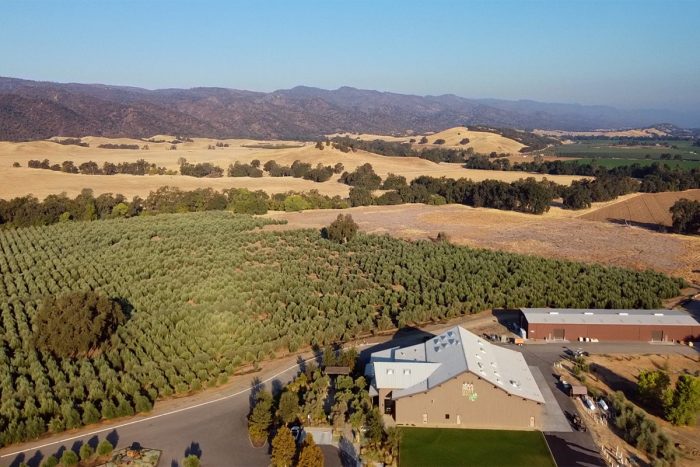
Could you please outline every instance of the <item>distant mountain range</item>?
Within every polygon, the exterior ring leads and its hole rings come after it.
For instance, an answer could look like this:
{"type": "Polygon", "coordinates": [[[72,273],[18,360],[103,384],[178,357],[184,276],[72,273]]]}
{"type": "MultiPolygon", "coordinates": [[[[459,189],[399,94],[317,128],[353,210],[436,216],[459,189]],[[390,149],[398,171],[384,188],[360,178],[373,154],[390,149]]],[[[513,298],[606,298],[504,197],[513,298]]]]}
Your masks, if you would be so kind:
{"type": "Polygon", "coordinates": [[[155,90],[109,85],[42,82],[0,77],[0,139],[16,141],[48,138],[55,136],[97,136],[141,138],[159,134],[221,138],[242,137],[261,139],[313,139],[325,134],[344,132],[388,134],[424,133],[461,125],[477,125],[525,129],[592,130],[602,128],[625,128],[649,126],[663,120],[682,126],[687,124],[687,116],[654,110],[627,111],[605,106],[594,106],[486,99],[468,99],[453,95],[419,96],[342,87],[333,91],[303,86],[267,93],[218,88],[168,89],[155,90]]]}

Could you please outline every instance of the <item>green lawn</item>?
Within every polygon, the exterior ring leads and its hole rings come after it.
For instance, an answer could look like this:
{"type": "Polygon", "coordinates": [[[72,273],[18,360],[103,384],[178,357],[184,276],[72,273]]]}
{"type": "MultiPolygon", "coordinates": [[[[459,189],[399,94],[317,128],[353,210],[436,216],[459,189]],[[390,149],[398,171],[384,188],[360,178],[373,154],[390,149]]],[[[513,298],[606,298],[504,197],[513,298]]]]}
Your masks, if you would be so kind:
{"type": "Polygon", "coordinates": [[[402,439],[400,447],[400,467],[413,467],[438,466],[443,467],[454,466],[541,467],[556,467],[541,432],[525,431],[474,430],[426,428],[402,428],[402,439]]]}

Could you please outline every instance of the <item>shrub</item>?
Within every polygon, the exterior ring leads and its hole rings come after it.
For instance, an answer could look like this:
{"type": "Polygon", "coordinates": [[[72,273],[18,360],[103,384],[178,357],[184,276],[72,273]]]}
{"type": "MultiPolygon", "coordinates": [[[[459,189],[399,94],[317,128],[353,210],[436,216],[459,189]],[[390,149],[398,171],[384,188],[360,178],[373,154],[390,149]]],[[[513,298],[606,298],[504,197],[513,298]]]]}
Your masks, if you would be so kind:
{"type": "Polygon", "coordinates": [[[88,444],[86,443],[81,446],[79,453],[81,462],[82,461],[86,461],[92,457],[94,453],[94,452],[93,448],[88,444]]]}
{"type": "Polygon", "coordinates": [[[345,215],[339,214],[336,220],[325,229],[325,237],[330,240],[342,244],[346,243],[354,238],[358,229],[357,225],[349,214],[345,215]]]}
{"type": "Polygon", "coordinates": [[[114,447],[109,441],[105,439],[100,442],[97,447],[97,454],[100,456],[106,456],[111,454],[114,448],[114,447]]]}
{"type": "Polygon", "coordinates": [[[79,460],[79,458],[77,454],[71,450],[66,450],[61,457],[61,463],[65,466],[73,466],[78,464],[79,460]]]}
{"type": "Polygon", "coordinates": [[[437,145],[441,145],[445,144],[446,141],[444,139],[440,138],[438,139],[436,139],[433,144],[437,145]]]}
{"type": "Polygon", "coordinates": [[[195,455],[191,454],[182,460],[182,466],[185,467],[199,467],[201,464],[200,458],[195,455]]]}
{"type": "Polygon", "coordinates": [[[42,467],[55,467],[59,464],[59,460],[53,455],[50,455],[42,461],[41,466],[42,467]]]}

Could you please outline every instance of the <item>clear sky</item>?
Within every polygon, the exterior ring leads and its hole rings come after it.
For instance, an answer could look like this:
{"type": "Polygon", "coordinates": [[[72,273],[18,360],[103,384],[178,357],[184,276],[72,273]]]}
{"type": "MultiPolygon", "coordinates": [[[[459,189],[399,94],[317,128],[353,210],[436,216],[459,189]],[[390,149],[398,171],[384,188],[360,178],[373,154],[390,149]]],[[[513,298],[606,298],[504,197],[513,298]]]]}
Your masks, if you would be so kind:
{"type": "Polygon", "coordinates": [[[342,85],[423,95],[451,93],[466,97],[486,97],[612,105],[624,108],[663,108],[687,111],[700,108],[700,0],[545,0],[422,1],[396,0],[250,1],[110,0],[0,0],[0,75],[41,80],[129,85],[151,88],[212,86],[265,91],[302,85],[333,89],[342,85]]]}

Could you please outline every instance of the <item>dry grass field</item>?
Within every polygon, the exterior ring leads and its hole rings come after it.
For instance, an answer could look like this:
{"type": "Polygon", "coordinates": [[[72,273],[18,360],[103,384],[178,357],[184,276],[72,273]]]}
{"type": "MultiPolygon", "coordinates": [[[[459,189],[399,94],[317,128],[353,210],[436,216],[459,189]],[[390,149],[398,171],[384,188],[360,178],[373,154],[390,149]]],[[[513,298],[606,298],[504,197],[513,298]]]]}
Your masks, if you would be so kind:
{"type": "MultiPolygon", "coordinates": [[[[652,269],[700,283],[700,238],[658,233],[643,229],[605,222],[596,222],[570,216],[569,211],[555,209],[542,216],[457,205],[436,206],[410,205],[360,207],[342,211],[352,215],[362,231],[374,233],[384,233],[407,239],[435,238],[442,230],[456,244],[555,258],[614,265],[639,269],[652,269]]],[[[333,221],[340,211],[333,210],[319,210],[296,213],[268,213],[270,217],[288,220],[288,225],[267,227],[272,229],[321,228],[333,221]]]]}
{"type": "MultiPolygon", "coordinates": [[[[98,163],[134,161],[141,158],[169,169],[178,170],[178,158],[184,157],[191,163],[209,162],[224,168],[237,161],[247,163],[255,159],[265,162],[275,159],[279,164],[289,165],[296,160],[314,164],[334,165],[340,161],[348,171],[369,162],[383,179],[390,172],[402,175],[411,180],[421,175],[456,178],[470,178],[476,181],[487,179],[511,181],[530,176],[541,179],[542,175],[511,172],[472,170],[465,169],[459,164],[437,164],[423,159],[387,157],[361,151],[344,153],[328,146],[321,150],[315,148],[313,144],[290,141],[277,141],[271,143],[292,146],[280,149],[265,149],[257,146],[270,143],[251,140],[225,140],[229,147],[208,150],[208,146],[217,144],[218,140],[204,139],[178,144],[176,150],[170,150],[171,143],[155,143],[129,139],[111,139],[87,136],[81,140],[90,144],[87,148],[74,145],[63,145],[48,141],[37,141],[17,143],[0,142],[0,198],[9,198],[31,193],[40,198],[53,193],[65,192],[73,196],[85,188],[91,188],[98,194],[107,192],[145,196],[151,191],[165,185],[189,189],[200,187],[224,188],[239,187],[264,190],[269,193],[317,190],[323,194],[347,196],[349,187],[337,182],[337,176],[326,182],[320,183],[288,177],[276,178],[265,176],[261,178],[227,177],[216,179],[175,176],[94,176],[70,174],[26,167],[30,159],[48,159],[52,164],[72,160],[76,166],[91,160],[98,163]],[[148,150],[101,149],[96,146],[104,143],[148,145],[148,150]],[[11,167],[15,161],[21,163],[21,168],[11,167]]],[[[549,176],[546,178],[561,184],[568,184],[580,177],[562,176],[549,176]]],[[[173,140],[172,136],[158,135],[152,139],[173,140]]]]}
{"type": "Polygon", "coordinates": [[[471,147],[476,153],[487,154],[491,152],[517,154],[524,145],[514,140],[502,136],[495,133],[479,131],[471,131],[465,127],[456,127],[427,135],[402,136],[399,137],[368,134],[351,134],[346,136],[368,140],[382,139],[382,140],[398,142],[408,142],[412,139],[419,141],[424,136],[428,138],[428,144],[422,145],[414,144],[414,148],[429,147],[436,147],[432,143],[438,139],[444,139],[446,142],[438,147],[456,147],[464,149],[471,147]],[[464,146],[458,143],[465,138],[469,138],[470,142],[464,146]]]}
{"type": "Polygon", "coordinates": [[[671,226],[672,222],[671,214],[669,210],[672,205],[681,198],[700,201],[700,188],[681,192],[646,193],[613,203],[603,208],[597,209],[582,216],[584,219],[602,221],[624,222],[654,228],[658,226],[671,226]]]}

